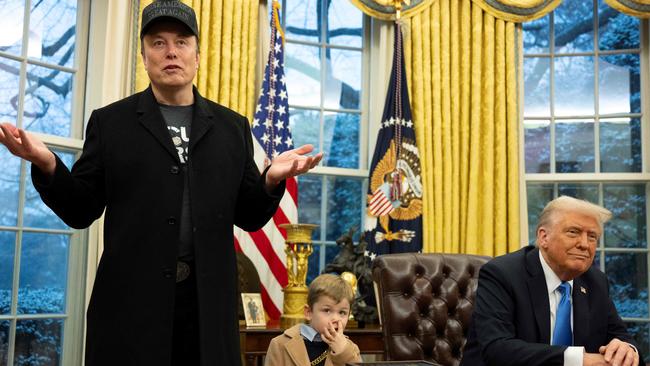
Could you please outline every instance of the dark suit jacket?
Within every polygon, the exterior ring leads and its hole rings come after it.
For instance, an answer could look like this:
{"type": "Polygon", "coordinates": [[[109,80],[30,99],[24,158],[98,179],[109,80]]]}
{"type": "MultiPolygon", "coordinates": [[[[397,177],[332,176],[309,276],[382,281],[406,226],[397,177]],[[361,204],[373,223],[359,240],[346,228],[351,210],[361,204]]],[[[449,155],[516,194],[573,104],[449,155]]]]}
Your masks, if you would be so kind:
{"type": "MultiPolygon", "coordinates": [[[[69,225],[75,228],[86,228],[105,211],[104,251],[98,269],[87,315],[86,365],[170,365],[176,269],[179,240],[179,229],[184,181],[179,159],[151,89],[139,93],[93,112],[89,121],[82,155],[70,172],[58,159],[54,177],[46,179],[37,168],[32,168],[33,180],[44,202],[69,225]]],[[[188,166],[198,298],[202,365],[236,365],[240,363],[237,312],[237,274],[233,238],[233,223],[246,230],[259,229],[275,212],[284,189],[283,183],[270,196],[264,188],[264,180],[254,163],[252,139],[249,124],[245,118],[228,109],[201,97],[195,89],[195,101],[189,148],[188,166]]]]}
{"type": "MultiPolygon", "coordinates": [[[[516,252],[496,258],[484,265],[480,271],[475,305],[467,342],[464,351],[461,365],[473,366],[488,365],[500,366],[517,365],[563,365],[565,346],[550,346],[550,318],[549,301],[546,283],[537,248],[529,246],[516,252]]],[[[587,272],[574,279],[573,292],[573,323],[574,345],[585,347],[587,353],[597,353],[600,346],[608,344],[611,339],[616,338],[634,344],[615,308],[609,296],[607,276],[592,266],[587,272]]]]}

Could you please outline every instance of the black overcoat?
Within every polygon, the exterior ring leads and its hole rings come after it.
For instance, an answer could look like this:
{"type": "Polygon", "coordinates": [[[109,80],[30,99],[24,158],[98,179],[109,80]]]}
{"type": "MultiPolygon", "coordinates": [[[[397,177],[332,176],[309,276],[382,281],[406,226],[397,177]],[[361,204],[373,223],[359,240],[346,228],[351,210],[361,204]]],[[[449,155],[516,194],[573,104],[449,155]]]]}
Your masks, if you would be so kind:
{"type": "MultiPolygon", "coordinates": [[[[37,168],[32,167],[32,179],[44,202],[72,228],[85,228],[105,212],[104,250],[97,272],[87,316],[86,366],[109,365],[151,365],[162,366],[170,364],[176,269],[184,179],[179,160],[151,88],[93,112],[88,123],[83,151],[80,158],[69,172],[58,158],[54,177],[44,177],[37,168]]],[[[284,183],[271,193],[265,191],[264,180],[254,162],[251,132],[246,118],[204,98],[194,89],[195,100],[189,147],[188,166],[192,223],[198,296],[202,365],[236,365],[240,364],[238,328],[237,275],[233,238],[233,224],[247,230],[255,230],[264,225],[275,211],[284,190],[284,183]]]]}

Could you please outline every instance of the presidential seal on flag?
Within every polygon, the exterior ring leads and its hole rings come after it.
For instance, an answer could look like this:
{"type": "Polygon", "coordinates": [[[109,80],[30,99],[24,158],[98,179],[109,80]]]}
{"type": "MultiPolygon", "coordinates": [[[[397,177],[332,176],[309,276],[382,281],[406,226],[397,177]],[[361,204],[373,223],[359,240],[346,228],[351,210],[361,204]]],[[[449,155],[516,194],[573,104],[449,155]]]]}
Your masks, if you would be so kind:
{"type": "Polygon", "coordinates": [[[395,31],[395,46],[392,72],[380,129],[370,171],[365,226],[367,246],[367,255],[372,258],[379,254],[422,251],[422,205],[423,188],[421,178],[421,169],[419,152],[416,144],[414,127],[410,108],[406,82],[402,44],[401,25],[396,22],[395,31]]]}

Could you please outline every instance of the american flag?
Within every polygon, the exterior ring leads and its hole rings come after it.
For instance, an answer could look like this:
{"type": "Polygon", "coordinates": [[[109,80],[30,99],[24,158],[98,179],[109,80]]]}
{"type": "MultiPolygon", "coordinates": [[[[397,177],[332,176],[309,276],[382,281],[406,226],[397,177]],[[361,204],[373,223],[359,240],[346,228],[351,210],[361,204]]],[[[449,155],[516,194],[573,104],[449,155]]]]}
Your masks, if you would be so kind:
{"type": "MultiPolygon", "coordinates": [[[[255,157],[258,168],[263,171],[267,162],[286,150],[293,149],[293,143],[289,123],[288,102],[284,69],[284,38],[279,19],[279,4],[274,0],[270,24],[271,28],[270,47],[261,90],[251,128],[254,139],[255,157]]],[[[286,223],[297,223],[297,182],[294,177],[286,180],[286,191],[274,216],[263,228],[255,232],[246,232],[236,227],[234,229],[236,250],[243,252],[254,264],[260,276],[264,309],[271,319],[280,319],[283,303],[282,289],[287,285],[286,256],[284,251],[286,232],[277,226],[286,223]]]]}

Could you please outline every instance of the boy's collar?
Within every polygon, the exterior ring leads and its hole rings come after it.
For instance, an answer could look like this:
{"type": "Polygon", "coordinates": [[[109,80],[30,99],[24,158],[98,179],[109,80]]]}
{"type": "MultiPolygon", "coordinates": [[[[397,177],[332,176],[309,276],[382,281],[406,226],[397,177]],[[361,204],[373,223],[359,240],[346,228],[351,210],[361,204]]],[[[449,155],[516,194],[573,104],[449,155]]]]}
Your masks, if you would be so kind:
{"type": "Polygon", "coordinates": [[[323,341],[320,335],[314,328],[307,324],[301,324],[300,327],[300,333],[302,337],[312,342],[321,342],[323,341]]]}

